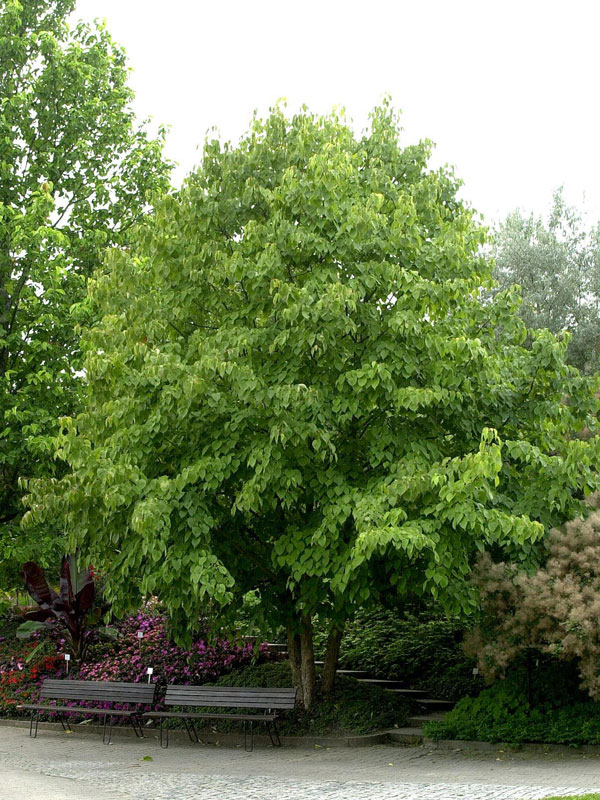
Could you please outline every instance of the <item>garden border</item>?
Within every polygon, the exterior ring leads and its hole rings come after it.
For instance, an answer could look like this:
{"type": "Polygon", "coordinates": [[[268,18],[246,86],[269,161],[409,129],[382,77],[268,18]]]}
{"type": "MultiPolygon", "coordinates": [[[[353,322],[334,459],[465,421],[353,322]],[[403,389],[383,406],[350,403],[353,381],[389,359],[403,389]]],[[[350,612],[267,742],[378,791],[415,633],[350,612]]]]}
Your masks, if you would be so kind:
{"type": "MultiPolygon", "coordinates": [[[[381,744],[388,744],[394,746],[423,746],[432,750],[476,751],[512,753],[516,752],[570,754],[578,753],[600,756],[600,745],[578,745],[531,743],[498,743],[464,740],[442,740],[436,741],[423,736],[414,729],[390,729],[370,734],[341,736],[281,736],[282,745],[295,748],[318,748],[363,747],[381,744]]],[[[207,744],[243,747],[243,735],[228,733],[205,733],[200,739],[207,744]]],[[[102,735],[102,726],[88,724],[74,726],[73,735],[102,735]]],[[[176,729],[169,732],[172,741],[192,747],[185,730],[176,729]]],[[[0,718],[0,727],[10,727],[27,728],[30,722],[13,718],[0,718]]],[[[135,738],[132,730],[124,726],[113,729],[113,736],[135,738]]],[[[64,732],[59,722],[39,722],[40,729],[64,732]]],[[[271,746],[268,735],[259,734],[255,736],[255,743],[264,746],[271,746]]],[[[145,731],[147,741],[158,741],[158,729],[150,728],[145,731]]]]}

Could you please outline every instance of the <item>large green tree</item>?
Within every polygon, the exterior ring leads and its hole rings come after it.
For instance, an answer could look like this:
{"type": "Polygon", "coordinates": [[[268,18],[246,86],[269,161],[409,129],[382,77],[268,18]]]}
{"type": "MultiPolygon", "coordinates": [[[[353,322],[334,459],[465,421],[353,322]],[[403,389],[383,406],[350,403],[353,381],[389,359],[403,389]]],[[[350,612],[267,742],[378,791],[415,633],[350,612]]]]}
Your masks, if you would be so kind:
{"type": "Polygon", "coordinates": [[[44,562],[63,547],[51,520],[44,528],[25,536],[18,523],[23,512],[18,478],[57,473],[49,442],[56,433],[58,417],[75,411],[81,362],[76,323],[86,320],[87,310],[81,307],[77,318],[70,309],[84,299],[87,279],[100,261],[102,249],[127,243],[133,225],[141,219],[150,195],[166,188],[169,168],[162,156],[163,134],[153,139],[134,121],[125,55],[101,25],[68,27],[66,21],[75,4],[74,0],[0,0],[0,412],[2,419],[0,430],[0,583],[7,588],[19,585],[22,561],[33,559],[44,562]]]}
{"type": "Polygon", "coordinates": [[[555,193],[547,220],[532,215],[524,216],[518,211],[511,213],[497,231],[492,250],[496,262],[494,276],[501,289],[516,284],[520,285],[523,302],[519,311],[528,328],[546,328],[557,335],[565,330],[571,333],[568,351],[568,361],[580,369],[592,373],[600,368],[600,227],[588,228],[577,209],[566,203],[561,189],[555,193]]]}
{"type": "Polygon", "coordinates": [[[583,494],[598,487],[598,440],[583,441],[572,435],[586,424],[596,429],[594,384],[564,363],[566,344],[545,331],[531,333],[532,347],[522,347],[526,334],[511,290],[487,302],[481,288],[490,286],[488,261],[481,255],[485,233],[459,199],[452,174],[428,168],[429,144],[401,147],[398,121],[387,103],[373,112],[370,130],[358,139],[343,119],[301,113],[288,120],[281,107],[253,125],[237,147],[208,141],[200,169],[188,179],[178,197],[165,197],[128,252],[113,251],[106,274],[92,283],[91,297],[103,319],[86,334],[88,394],[83,413],[64,422],[57,451],[72,470],[60,481],[37,481],[31,486],[29,523],[59,517],[69,532],[72,545],[83,548],[106,575],[110,599],[123,608],[145,594],[158,594],[183,633],[210,603],[236,610],[242,596],[252,590],[255,610],[271,623],[286,625],[294,676],[308,707],[316,694],[311,624],[316,613],[331,622],[325,688],[330,688],[343,621],[359,606],[382,596],[434,595],[447,609],[472,609],[475,599],[466,578],[477,550],[500,547],[516,558],[526,558],[546,528],[581,511],[583,494]]]}

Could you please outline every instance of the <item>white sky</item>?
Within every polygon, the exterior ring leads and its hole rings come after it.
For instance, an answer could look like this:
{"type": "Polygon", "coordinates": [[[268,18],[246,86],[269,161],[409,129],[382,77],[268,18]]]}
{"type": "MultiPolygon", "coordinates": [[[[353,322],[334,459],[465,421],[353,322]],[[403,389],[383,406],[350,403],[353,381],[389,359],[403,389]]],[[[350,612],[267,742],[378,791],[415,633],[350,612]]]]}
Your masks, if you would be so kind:
{"type": "Polygon", "coordinates": [[[465,183],[462,195],[492,223],[515,207],[544,213],[555,188],[564,184],[568,200],[588,210],[591,222],[600,219],[600,4],[595,0],[368,0],[209,0],[79,0],[76,18],[105,18],[110,32],[128,51],[138,115],[169,125],[168,155],[178,161],[177,182],[200,161],[200,146],[208,129],[215,125],[223,138],[236,140],[245,130],[255,108],[264,114],[278,98],[286,97],[291,112],[304,102],[314,111],[325,113],[335,105],[344,106],[359,130],[364,126],[369,111],[387,92],[402,111],[407,144],[427,136],[437,144],[436,163],[451,163],[465,183]]]}

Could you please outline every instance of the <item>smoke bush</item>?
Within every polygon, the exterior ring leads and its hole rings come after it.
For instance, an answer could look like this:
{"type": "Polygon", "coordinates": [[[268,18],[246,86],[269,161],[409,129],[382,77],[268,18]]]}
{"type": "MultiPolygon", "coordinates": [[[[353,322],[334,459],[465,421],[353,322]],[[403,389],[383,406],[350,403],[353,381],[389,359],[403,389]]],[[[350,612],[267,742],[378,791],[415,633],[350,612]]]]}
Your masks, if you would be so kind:
{"type": "Polygon", "coordinates": [[[483,596],[483,614],[481,623],[468,637],[465,644],[467,652],[477,657],[480,670],[488,680],[499,677],[518,655],[529,648],[577,662],[582,686],[595,700],[600,698],[600,512],[596,510],[586,520],[574,519],[561,528],[552,530],[548,538],[548,557],[545,565],[532,574],[521,573],[515,564],[493,563],[489,555],[482,556],[474,572],[474,579],[483,596]]]}

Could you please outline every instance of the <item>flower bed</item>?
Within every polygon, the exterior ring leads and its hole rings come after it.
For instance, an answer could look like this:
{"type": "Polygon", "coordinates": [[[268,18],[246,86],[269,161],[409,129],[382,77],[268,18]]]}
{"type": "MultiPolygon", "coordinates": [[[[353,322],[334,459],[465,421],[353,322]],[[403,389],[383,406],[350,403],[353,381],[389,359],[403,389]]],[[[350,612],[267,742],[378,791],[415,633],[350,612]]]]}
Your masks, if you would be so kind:
{"type": "MultiPolygon", "coordinates": [[[[181,648],[170,642],[164,616],[150,611],[141,611],[117,624],[119,635],[118,641],[95,646],[90,649],[87,662],[81,666],[77,676],[73,671],[70,676],[85,680],[137,682],[146,681],[148,667],[154,668],[151,680],[158,685],[158,709],[166,686],[171,683],[193,684],[211,682],[228,673],[234,668],[272,659],[265,644],[255,649],[252,644],[237,644],[228,640],[217,640],[210,643],[204,638],[197,638],[188,650],[181,648]],[[138,639],[138,632],[142,632],[142,637],[138,639]]],[[[42,682],[46,677],[64,677],[65,665],[62,655],[41,656],[28,663],[26,659],[37,642],[20,643],[17,647],[11,635],[0,641],[0,716],[11,717],[23,714],[15,709],[18,703],[37,702],[42,682]]]]}

